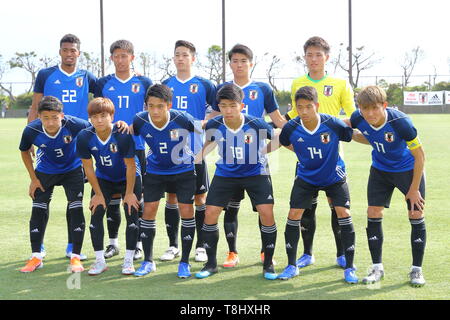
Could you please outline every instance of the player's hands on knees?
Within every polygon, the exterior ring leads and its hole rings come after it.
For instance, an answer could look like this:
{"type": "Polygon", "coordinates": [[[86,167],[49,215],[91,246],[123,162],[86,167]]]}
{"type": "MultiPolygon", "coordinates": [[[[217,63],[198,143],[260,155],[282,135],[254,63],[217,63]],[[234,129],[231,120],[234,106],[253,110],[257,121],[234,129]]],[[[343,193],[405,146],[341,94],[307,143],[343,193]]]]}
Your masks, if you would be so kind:
{"type": "Polygon", "coordinates": [[[129,193],[131,194],[126,194],[123,200],[124,205],[126,204],[128,207],[128,215],[131,215],[131,210],[132,206],[137,211],[139,211],[140,202],[138,200],[135,194],[133,193],[129,193]]]}
{"type": "Polygon", "coordinates": [[[39,189],[43,192],[45,192],[45,191],[39,179],[34,179],[36,180],[32,180],[29,187],[29,195],[34,201],[35,197],[35,193],[37,189],[39,189]]]}
{"type": "Polygon", "coordinates": [[[99,205],[103,206],[106,211],[106,203],[104,198],[103,195],[100,195],[96,194],[91,198],[90,202],[89,207],[90,210],[93,215],[96,209],[99,205]]]}
{"type": "Polygon", "coordinates": [[[125,133],[129,134],[133,132],[130,129],[130,128],[127,123],[121,120],[119,122],[118,120],[116,124],[118,128],[120,133],[125,133]]]}
{"type": "Polygon", "coordinates": [[[418,211],[419,211],[421,214],[424,209],[425,204],[425,200],[423,199],[419,190],[412,190],[410,189],[406,195],[404,199],[409,200],[411,207],[411,212],[418,211]]]}

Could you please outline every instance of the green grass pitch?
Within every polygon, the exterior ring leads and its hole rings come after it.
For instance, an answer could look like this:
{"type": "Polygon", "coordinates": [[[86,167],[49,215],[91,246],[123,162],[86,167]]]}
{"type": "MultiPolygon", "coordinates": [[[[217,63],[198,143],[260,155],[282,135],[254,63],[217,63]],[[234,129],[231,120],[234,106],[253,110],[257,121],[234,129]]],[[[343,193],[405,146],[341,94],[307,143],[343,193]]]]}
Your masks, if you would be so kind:
{"type": "MultiPolygon", "coordinates": [[[[87,272],[74,276],[66,272],[68,261],[64,256],[67,237],[65,217],[65,198],[62,188],[57,188],[51,204],[50,217],[45,239],[47,255],[44,261],[44,268],[29,274],[21,274],[19,270],[30,255],[28,228],[32,200],[28,196],[29,178],[21,162],[18,146],[26,119],[0,119],[0,299],[12,300],[19,299],[202,299],[222,300],[235,299],[276,299],[289,300],[318,299],[450,299],[448,271],[450,263],[449,245],[450,241],[449,231],[450,221],[448,198],[450,167],[450,149],[447,141],[450,130],[450,115],[413,115],[412,119],[418,129],[426,154],[426,173],[427,183],[426,206],[426,220],[428,239],[423,268],[427,284],[422,288],[409,287],[407,275],[412,261],[410,246],[410,226],[403,197],[399,191],[395,191],[390,210],[386,210],[383,224],[385,237],[383,259],[386,274],[384,280],[378,285],[366,286],[361,284],[351,285],[343,283],[343,271],[335,265],[335,247],[330,224],[330,214],[324,194],[320,196],[317,214],[317,228],[314,245],[316,260],[315,265],[302,269],[299,276],[288,281],[268,281],[262,278],[262,266],[259,259],[260,239],[256,214],[251,212],[248,197],[243,201],[239,216],[238,247],[241,263],[232,270],[219,269],[219,273],[211,278],[200,280],[194,278],[182,280],[176,277],[178,261],[162,263],[157,260],[157,271],[143,278],[120,275],[125,245],[124,222],[121,226],[119,238],[122,251],[120,255],[108,260],[109,270],[100,276],[90,277],[87,272]]],[[[370,158],[370,147],[352,142],[344,146],[352,203],[351,209],[356,235],[356,248],[355,261],[360,279],[365,276],[370,260],[365,230],[366,224],[366,187],[370,158]]],[[[294,172],[295,155],[284,148],[270,156],[275,198],[275,212],[278,229],[277,247],[275,252],[276,270],[281,273],[287,262],[284,246],[284,230],[294,172]]],[[[157,258],[167,249],[168,245],[164,223],[163,200],[157,218],[157,232],[153,254],[157,258]]],[[[227,249],[221,216],[218,255],[219,264],[224,260],[227,249]]],[[[82,251],[90,258],[83,264],[87,269],[93,261],[94,256],[88,229],[82,251]]],[[[90,214],[87,208],[89,192],[85,192],[85,216],[88,223],[90,214]]],[[[199,271],[203,265],[192,260],[192,272],[199,271]]],[[[209,159],[211,178],[214,168],[213,161],[209,159]]],[[[298,254],[302,254],[302,244],[300,240],[298,254]]],[[[86,184],[86,191],[90,191],[90,185],[86,184]]]]}

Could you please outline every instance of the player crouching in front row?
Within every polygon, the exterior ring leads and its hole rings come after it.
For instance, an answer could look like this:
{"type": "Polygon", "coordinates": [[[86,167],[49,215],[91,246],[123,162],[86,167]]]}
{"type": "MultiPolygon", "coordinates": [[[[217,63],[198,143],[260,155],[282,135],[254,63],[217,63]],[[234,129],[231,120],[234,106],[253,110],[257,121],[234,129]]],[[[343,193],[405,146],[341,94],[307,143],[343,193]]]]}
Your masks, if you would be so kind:
{"type": "Polygon", "coordinates": [[[139,162],[135,154],[135,145],[132,135],[119,132],[117,125],[113,125],[114,111],[114,106],[111,100],[107,98],[95,98],[88,104],[88,114],[93,126],[82,131],[77,138],[77,151],[81,159],[86,176],[92,187],[92,193],[89,207],[92,212],[90,227],[91,238],[96,258],[95,262],[88,271],[88,275],[97,275],[107,270],[104,254],[103,242],[104,234],[103,219],[107,206],[114,194],[122,194],[125,214],[127,223],[126,232],[126,251],[122,268],[122,274],[127,275],[134,274],[133,257],[135,252],[138,236],[138,213],[142,191],[142,186],[139,162]],[[96,160],[96,171],[94,172],[92,157],[96,160]]]}
{"type": "MultiPolygon", "coordinates": [[[[296,175],[290,198],[290,208],[285,229],[285,237],[286,251],[288,258],[288,265],[277,279],[286,280],[294,277],[300,274],[296,262],[297,247],[300,235],[300,224],[303,212],[312,206],[312,200],[318,191],[323,190],[331,200],[337,214],[339,223],[346,262],[344,278],[347,283],[357,283],[358,281],[353,263],[355,250],[355,234],[350,211],[350,196],[346,178],[345,165],[339,154],[339,145],[340,141],[350,142],[354,133],[353,129],[336,117],[318,113],[319,104],[316,88],[305,86],[297,91],[295,97],[297,111],[299,116],[289,121],[283,128],[279,136],[279,143],[297,154],[299,162],[297,166],[296,175]]],[[[355,130],[355,134],[362,135],[355,130]]]]}
{"type": "Polygon", "coordinates": [[[29,223],[30,239],[32,251],[32,257],[20,272],[32,272],[43,266],[41,248],[48,219],[48,209],[55,185],[63,185],[67,199],[70,218],[70,230],[72,234],[73,246],[69,268],[73,272],[80,272],[85,271],[80,261],[80,254],[84,237],[85,225],[82,202],[84,189],[84,178],[80,160],[76,154],[76,136],[82,130],[90,126],[89,122],[78,118],[64,115],[62,101],[52,96],[44,96],[38,106],[38,114],[39,118],[29,123],[24,130],[20,144],[21,157],[31,179],[29,194],[33,201],[31,218],[29,223]],[[29,150],[33,144],[38,148],[36,155],[36,166],[34,169],[32,159],[29,150]]]}
{"type": "Polygon", "coordinates": [[[207,254],[208,260],[203,269],[196,274],[196,278],[206,278],[217,272],[217,245],[219,238],[218,219],[221,212],[236,192],[242,192],[246,190],[253,204],[260,216],[261,224],[261,236],[264,246],[264,255],[263,276],[270,281],[277,278],[273,267],[272,260],[275,248],[277,231],[273,211],[274,200],[271,179],[266,167],[267,159],[261,152],[265,145],[265,140],[273,138],[273,129],[264,120],[240,113],[244,107],[242,90],[234,84],[226,84],[217,93],[218,106],[222,115],[209,120],[206,125],[206,142],[202,151],[196,158],[196,162],[200,162],[203,158],[217,146],[219,147],[219,159],[216,163],[216,169],[206,201],[206,210],[204,224],[202,229],[204,244],[207,254]]]}

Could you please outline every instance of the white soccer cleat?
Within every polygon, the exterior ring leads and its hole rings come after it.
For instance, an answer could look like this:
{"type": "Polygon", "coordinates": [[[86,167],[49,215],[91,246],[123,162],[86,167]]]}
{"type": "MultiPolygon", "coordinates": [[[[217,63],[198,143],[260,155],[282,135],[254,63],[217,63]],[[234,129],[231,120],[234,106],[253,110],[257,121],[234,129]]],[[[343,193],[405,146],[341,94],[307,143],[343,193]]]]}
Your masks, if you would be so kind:
{"type": "Polygon", "coordinates": [[[132,259],[125,259],[123,264],[122,267],[122,274],[125,275],[133,275],[135,272],[134,264],[132,259]]]}
{"type": "Polygon", "coordinates": [[[95,261],[91,266],[88,272],[89,275],[93,276],[98,275],[104,272],[109,269],[108,268],[106,262],[102,261],[95,261]]]}
{"type": "Polygon", "coordinates": [[[202,248],[197,248],[195,254],[195,261],[198,262],[207,262],[208,260],[207,254],[206,253],[206,249],[202,248]]]}
{"type": "Polygon", "coordinates": [[[362,283],[367,284],[372,284],[378,282],[380,282],[384,277],[384,270],[380,268],[376,267],[372,267],[369,272],[367,276],[363,278],[362,283]]]}
{"type": "Polygon", "coordinates": [[[180,251],[178,248],[171,246],[166,251],[160,258],[161,261],[171,261],[180,255],[180,251]]]}
{"type": "Polygon", "coordinates": [[[422,271],[419,269],[413,268],[409,274],[410,282],[411,286],[416,287],[421,287],[425,285],[425,279],[424,279],[422,271]]]}

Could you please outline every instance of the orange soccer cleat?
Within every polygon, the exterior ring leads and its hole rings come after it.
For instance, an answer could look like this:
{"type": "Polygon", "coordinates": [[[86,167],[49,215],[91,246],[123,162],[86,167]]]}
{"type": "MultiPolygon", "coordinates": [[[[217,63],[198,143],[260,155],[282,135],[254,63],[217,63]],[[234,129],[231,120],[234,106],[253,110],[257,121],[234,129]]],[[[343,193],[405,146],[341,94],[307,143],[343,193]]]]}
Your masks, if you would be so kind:
{"type": "Polygon", "coordinates": [[[43,264],[42,259],[40,259],[36,257],[32,257],[22,269],[20,269],[20,272],[27,273],[32,272],[43,267],[43,264]]]}
{"type": "Polygon", "coordinates": [[[84,270],[84,268],[81,262],[79,257],[72,257],[70,261],[70,268],[72,273],[76,273],[83,272],[84,270]]]}
{"type": "Polygon", "coordinates": [[[235,267],[239,262],[239,258],[237,253],[233,252],[228,252],[228,255],[223,265],[223,267],[229,267],[227,268],[235,267]]]}

